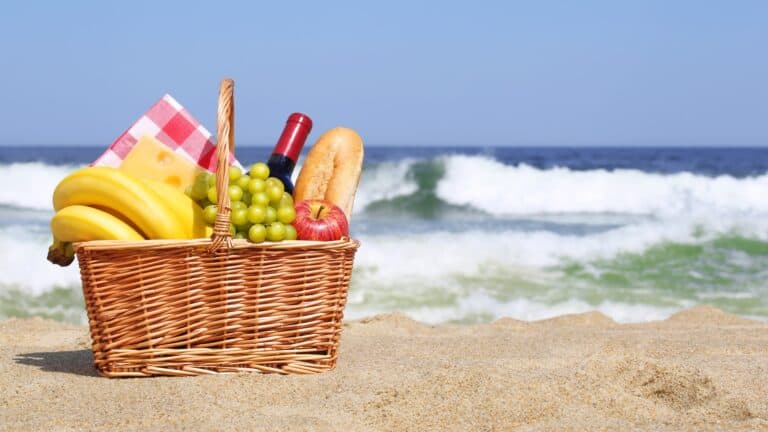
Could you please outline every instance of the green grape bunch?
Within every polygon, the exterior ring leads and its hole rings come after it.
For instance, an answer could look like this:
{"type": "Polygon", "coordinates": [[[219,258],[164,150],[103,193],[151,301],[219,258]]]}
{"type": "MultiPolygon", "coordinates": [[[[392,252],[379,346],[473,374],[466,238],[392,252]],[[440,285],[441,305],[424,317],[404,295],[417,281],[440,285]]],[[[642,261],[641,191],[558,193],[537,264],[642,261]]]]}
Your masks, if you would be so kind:
{"type": "MultiPolygon", "coordinates": [[[[244,173],[236,166],[230,167],[227,192],[231,201],[230,228],[234,239],[245,239],[254,243],[269,242],[277,242],[285,240],[296,240],[297,234],[292,224],[296,215],[292,196],[285,191],[284,184],[278,179],[270,176],[270,170],[266,163],[258,162],[253,164],[248,172],[244,173]]],[[[218,212],[217,201],[216,178],[215,174],[204,172],[196,177],[193,184],[186,188],[187,194],[203,208],[203,218],[208,225],[213,226],[218,212]]]]}

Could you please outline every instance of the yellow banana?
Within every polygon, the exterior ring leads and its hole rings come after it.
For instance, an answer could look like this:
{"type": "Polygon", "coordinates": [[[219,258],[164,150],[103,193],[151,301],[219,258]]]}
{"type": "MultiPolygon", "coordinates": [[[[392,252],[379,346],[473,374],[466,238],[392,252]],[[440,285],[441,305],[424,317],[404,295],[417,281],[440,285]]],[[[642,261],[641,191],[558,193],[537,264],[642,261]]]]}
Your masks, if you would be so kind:
{"type": "Polygon", "coordinates": [[[54,215],[50,223],[52,233],[55,239],[62,242],[74,242],[96,240],[144,240],[143,236],[123,221],[107,212],[83,205],[73,205],[62,208],[54,215]]]}
{"type": "Polygon", "coordinates": [[[134,225],[149,239],[181,239],[192,238],[192,228],[181,223],[173,208],[162,195],[153,191],[149,186],[138,179],[114,168],[104,167],[88,167],[79,170],[63,179],[54,191],[53,204],[56,211],[72,205],[96,206],[106,209],[111,213],[119,215],[121,219],[130,221],[134,225]]]}
{"type": "Polygon", "coordinates": [[[186,238],[200,238],[207,237],[206,232],[206,223],[203,217],[203,212],[199,205],[187,195],[171,185],[159,181],[147,179],[141,179],[141,181],[162,198],[171,209],[177,218],[177,223],[186,228],[187,232],[186,238]]]}

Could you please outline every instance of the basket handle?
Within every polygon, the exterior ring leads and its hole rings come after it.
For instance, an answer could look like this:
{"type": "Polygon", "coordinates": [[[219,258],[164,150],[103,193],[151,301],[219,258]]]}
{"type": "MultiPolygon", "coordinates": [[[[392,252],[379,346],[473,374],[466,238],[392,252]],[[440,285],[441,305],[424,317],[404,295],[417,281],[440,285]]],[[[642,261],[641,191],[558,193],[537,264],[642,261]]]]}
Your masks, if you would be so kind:
{"type": "Polygon", "coordinates": [[[229,178],[229,166],[230,154],[234,154],[234,80],[226,78],[221,81],[218,101],[217,122],[217,135],[216,158],[217,162],[216,175],[217,205],[217,213],[212,234],[210,251],[217,251],[223,246],[230,249],[232,245],[230,228],[231,206],[228,192],[229,178]]]}

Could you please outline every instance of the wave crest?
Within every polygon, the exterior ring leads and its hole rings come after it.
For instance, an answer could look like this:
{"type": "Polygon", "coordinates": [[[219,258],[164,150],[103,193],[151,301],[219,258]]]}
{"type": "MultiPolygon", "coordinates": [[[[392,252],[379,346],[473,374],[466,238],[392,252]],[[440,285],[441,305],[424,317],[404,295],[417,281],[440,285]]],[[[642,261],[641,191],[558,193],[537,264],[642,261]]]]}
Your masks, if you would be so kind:
{"type": "Polygon", "coordinates": [[[30,162],[26,163],[16,163],[0,165],[0,178],[4,179],[4,184],[0,191],[0,206],[40,210],[52,210],[52,197],[54,189],[61,179],[78,168],[77,166],[61,165],[51,165],[39,162],[30,162]]]}
{"type": "Polygon", "coordinates": [[[469,205],[495,215],[590,214],[623,214],[664,216],[707,213],[768,213],[768,201],[764,198],[768,185],[768,175],[738,179],[730,176],[708,177],[689,173],[667,174],[654,174],[631,169],[575,171],[567,168],[539,169],[527,165],[509,166],[489,158],[457,155],[442,158],[446,173],[437,186],[436,193],[441,200],[454,205],[469,205]]]}

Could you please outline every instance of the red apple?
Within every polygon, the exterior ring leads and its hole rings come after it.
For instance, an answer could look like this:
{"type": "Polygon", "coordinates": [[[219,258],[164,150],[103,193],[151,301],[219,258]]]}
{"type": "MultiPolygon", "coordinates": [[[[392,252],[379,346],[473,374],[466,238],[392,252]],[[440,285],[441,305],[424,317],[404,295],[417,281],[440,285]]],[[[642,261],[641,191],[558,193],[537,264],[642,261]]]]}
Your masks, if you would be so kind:
{"type": "Polygon", "coordinates": [[[349,230],[347,219],[342,209],[334,204],[327,201],[319,200],[307,200],[299,202],[295,206],[296,214],[293,224],[297,233],[297,239],[302,240],[313,240],[326,241],[337,240],[345,236],[348,236],[349,230]]]}

